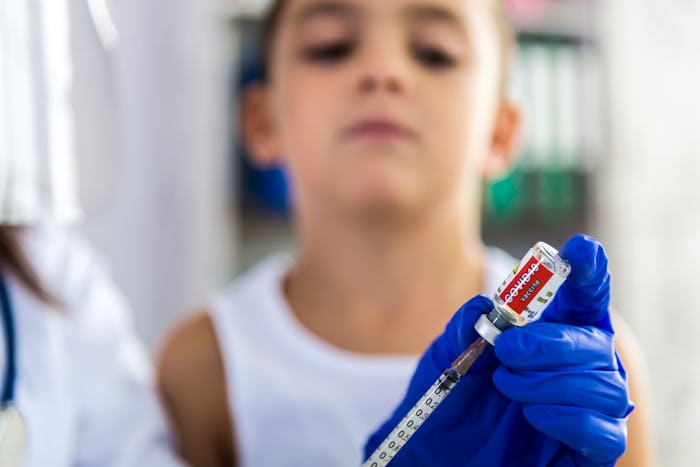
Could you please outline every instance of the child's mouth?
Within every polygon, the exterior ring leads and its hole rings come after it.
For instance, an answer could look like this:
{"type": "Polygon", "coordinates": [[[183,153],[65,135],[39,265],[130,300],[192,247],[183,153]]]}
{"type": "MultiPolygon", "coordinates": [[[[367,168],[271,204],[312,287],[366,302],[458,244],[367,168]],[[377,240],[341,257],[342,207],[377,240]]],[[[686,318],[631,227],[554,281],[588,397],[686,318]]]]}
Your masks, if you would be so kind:
{"type": "Polygon", "coordinates": [[[387,140],[412,139],[416,136],[414,132],[405,126],[391,120],[384,118],[374,118],[363,120],[349,127],[345,134],[352,138],[364,138],[376,140],[387,140]]]}

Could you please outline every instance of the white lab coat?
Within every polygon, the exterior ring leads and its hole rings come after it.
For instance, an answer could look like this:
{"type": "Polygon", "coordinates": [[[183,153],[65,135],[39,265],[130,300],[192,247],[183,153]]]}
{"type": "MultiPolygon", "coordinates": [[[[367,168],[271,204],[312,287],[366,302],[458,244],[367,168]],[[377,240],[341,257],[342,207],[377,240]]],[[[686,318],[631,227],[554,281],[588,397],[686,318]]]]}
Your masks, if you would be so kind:
{"type": "MultiPolygon", "coordinates": [[[[57,467],[80,466],[118,467],[135,466],[161,467],[181,465],[170,450],[166,424],[153,387],[153,375],[148,355],[136,336],[127,303],[111,281],[94,251],[82,240],[69,230],[45,226],[28,229],[22,233],[21,240],[31,261],[47,288],[63,302],[63,309],[52,309],[39,301],[12,277],[5,276],[14,310],[18,359],[15,401],[27,422],[28,448],[26,467],[57,467]]],[[[0,381],[4,383],[4,369],[6,364],[4,334],[0,333],[0,381]]]]}

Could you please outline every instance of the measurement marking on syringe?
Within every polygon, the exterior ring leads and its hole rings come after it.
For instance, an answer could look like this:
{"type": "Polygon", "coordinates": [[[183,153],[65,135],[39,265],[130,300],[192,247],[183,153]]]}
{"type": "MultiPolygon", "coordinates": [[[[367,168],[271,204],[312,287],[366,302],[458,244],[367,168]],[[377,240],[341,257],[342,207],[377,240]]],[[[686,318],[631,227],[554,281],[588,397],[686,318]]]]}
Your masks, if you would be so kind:
{"type": "Polygon", "coordinates": [[[395,428],[382,444],[363,465],[363,467],[384,467],[392,460],[394,456],[405,444],[428,417],[440,404],[459,380],[459,375],[451,369],[444,372],[414,406],[413,408],[395,428]]]}

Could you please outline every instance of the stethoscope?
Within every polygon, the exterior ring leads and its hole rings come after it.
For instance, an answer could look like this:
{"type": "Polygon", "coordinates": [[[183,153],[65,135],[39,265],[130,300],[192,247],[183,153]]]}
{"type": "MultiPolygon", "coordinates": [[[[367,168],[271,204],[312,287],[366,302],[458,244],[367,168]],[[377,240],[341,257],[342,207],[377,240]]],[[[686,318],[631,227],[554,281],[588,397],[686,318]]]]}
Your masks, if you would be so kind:
{"type": "Polygon", "coordinates": [[[17,353],[16,332],[12,305],[4,278],[0,274],[0,304],[2,315],[2,326],[5,338],[6,368],[0,406],[0,467],[19,467],[23,465],[26,445],[26,427],[22,416],[15,403],[15,394],[17,371],[17,353]]]}

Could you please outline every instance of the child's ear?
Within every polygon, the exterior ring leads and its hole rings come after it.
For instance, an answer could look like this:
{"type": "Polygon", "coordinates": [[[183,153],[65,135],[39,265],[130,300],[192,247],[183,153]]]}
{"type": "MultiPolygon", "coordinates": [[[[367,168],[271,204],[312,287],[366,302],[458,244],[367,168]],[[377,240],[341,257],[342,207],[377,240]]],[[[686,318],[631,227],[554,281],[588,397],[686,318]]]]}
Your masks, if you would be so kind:
{"type": "Polygon", "coordinates": [[[240,98],[239,117],[239,133],[251,163],[255,166],[261,168],[267,168],[281,164],[274,125],[268,104],[268,90],[264,84],[255,83],[246,86],[240,98]]]}
{"type": "Polygon", "coordinates": [[[502,99],[497,112],[495,122],[494,131],[489,154],[484,166],[483,176],[485,180],[492,180],[498,178],[508,172],[515,164],[518,153],[519,139],[522,122],[521,111],[510,99],[502,99]]]}

